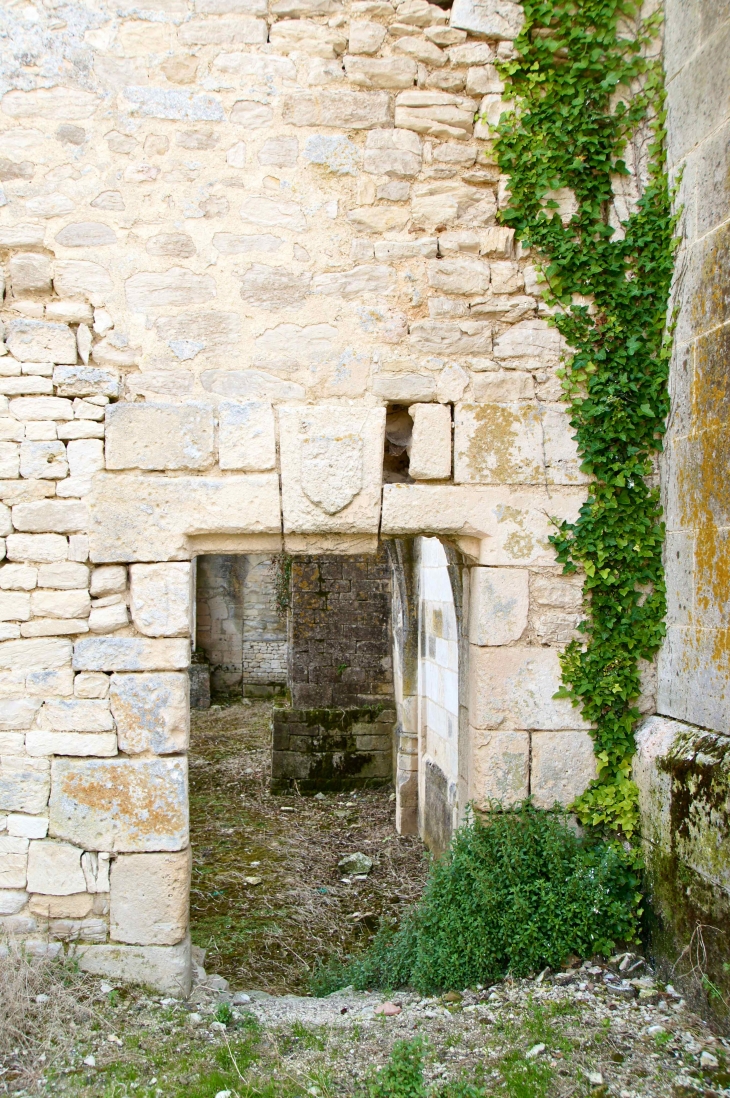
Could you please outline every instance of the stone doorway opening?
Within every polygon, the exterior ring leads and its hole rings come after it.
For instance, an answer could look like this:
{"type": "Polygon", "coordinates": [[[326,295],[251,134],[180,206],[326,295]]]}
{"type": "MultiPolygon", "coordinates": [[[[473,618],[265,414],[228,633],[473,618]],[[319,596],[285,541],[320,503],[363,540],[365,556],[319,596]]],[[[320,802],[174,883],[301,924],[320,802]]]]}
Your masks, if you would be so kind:
{"type": "Polygon", "coordinates": [[[219,555],[198,558],[196,570],[196,655],[191,674],[190,818],[192,847],[191,928],[193,945],[205,951],[205,972],[225,977],[236,988],[276,992],[308,990],[319,963],[362,948],[383,917],[394,919],[419,896],[425,876],[424,848],[414,829],[398,834],[394,785],[403,739],[398,715],[402,668],[393,673],[400,653],[394,643],[394,556],[389,545],[372,554],[299,556],[219,555]],[[360,867],[342,861],[355,854],[365,856],[360,867]]]}

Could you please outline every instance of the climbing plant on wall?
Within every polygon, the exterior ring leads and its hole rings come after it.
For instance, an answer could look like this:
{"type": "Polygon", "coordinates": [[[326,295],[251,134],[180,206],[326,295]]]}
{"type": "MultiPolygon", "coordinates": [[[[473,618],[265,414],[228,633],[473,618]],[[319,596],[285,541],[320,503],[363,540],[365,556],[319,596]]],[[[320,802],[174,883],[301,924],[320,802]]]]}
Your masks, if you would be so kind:
{"type": "Polygon", "coordinates": [[[500,65],[515,109],[502,118],[494,148],[501,171],[509,177],[509,204],[500,217],[536,255],[544,282],[544,300],[556,309],[550,318],[570,348],[560,372],[584,472],[592,475],[587,498],[575,523],[563,522],[552,539],[565,572],[584,571],[584,614],[580,638],[569,644],[562,657],[562,696],[570,698],[593,725],[599,776],[573,806],[582,823],[630,837],[637,827],[637,790],[631,778],[641,661],[653,659],[664,635],[665,593],[661,557],[663,534],[659,493],[653,479],[653,457],[661,447],[668,406],[667,382],[670,347],[666,318],[674,248],[670,197],[664,165],[663,76],[655,46],[660,28],[658,17],[639,23],[638,5],[627,0],[524,0],[525,25],[515,44],[517,57],[500,65]],[[649,136],[643,192],[636,208],[618,231],[608,223],[615,183],[628,175],[626,148],[642,134],[649,136]],[[561,202],[575,212],[561,219],[561,202]]]}

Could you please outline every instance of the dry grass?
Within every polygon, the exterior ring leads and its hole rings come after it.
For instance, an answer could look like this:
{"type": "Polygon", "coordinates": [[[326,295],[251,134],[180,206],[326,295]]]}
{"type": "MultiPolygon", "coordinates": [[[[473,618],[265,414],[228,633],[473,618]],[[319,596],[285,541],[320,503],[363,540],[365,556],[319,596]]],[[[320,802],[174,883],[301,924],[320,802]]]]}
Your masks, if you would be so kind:
{"type": "Polygon", "coordinates": [[[95,1013],[91,1005],[96,990],[94,982],[63,961],[31,956],[20,946],[12,942],[0,948],[0,1093],[20,1083],[29,1084],[50,1068],[57,1059],[64,1057],[72,1046],[79,1026],[88,1025],[95,1013]]]}
{"type": "Polygon", "coordinates": [[[327,794],[322,800],[294,795],[274,796],[268,792],[271,757],[270,703],[255,702],[206,711],[194,711],[190,761],[191,791],[191,834],[194,861],[191,906],[193,941],[207,949],[206,968],[226,976],[236,988],[257,988],[276,993],[305,991],[316,962],[363,947],[382,916],[396,917],[419,897],[428,870],[420,840],[396,835],[390,789],[360,791],[356,794],[327,794]],[[336,863],[345,855],[359,850],[371,857],[375,866],[367,880],[343,883],[336,863]],[[262,878],[259,885],[246,884],[246,877],[262,878]]]}

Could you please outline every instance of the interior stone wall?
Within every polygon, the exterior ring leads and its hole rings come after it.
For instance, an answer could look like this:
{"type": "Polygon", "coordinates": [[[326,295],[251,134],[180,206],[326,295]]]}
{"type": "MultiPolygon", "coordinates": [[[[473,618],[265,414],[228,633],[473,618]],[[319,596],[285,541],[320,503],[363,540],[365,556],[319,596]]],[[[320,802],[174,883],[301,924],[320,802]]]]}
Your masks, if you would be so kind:
{"type": "Polygon", "coordinates": [[[661,476],[666,520],[667,637],[658,661],[658,716],[650,718],[640,732],[636,774],[640,789],[649,885],[657,917],[655,948],[677,983],[684,976],[685,991],[704,1010],[727,1016],[730,982],[727,928],[730,911],[730,668],[728,541],[730,502],[728,491],[728,355],[730,351],[730,177],[728,173],[728,143],[730,139],[730,77],[727,60],[730,43],[730,10],[715,0],[667,0],[665,30],[668,154],[671,177],[680,184],[676,199],[681,237],[672,302],[677,318],[670,378],[671,408],[661,476]],[[689,954],[673,968],[683,949],[699,947],[698,926],[705,945],[691,956],[698,966],[692,974],[689,954]],[[707,999],[702,972],[721,990],[721,996],[707,999]]]}
{"type": "MultiPolygon", "coordinates": [[[[513,779],[515,746],[532,736],[531,790],[538,798],[571,797],[592,777],[594,764],[589,732],[568,702],[555,700],[561,650],[578,620],[578,588],[555,567],[549,518],[575,518],[585,493],[556,373],[562,346],[540,300],[534,261],[495,220],[507,194],[489,143],[504,102],[494,60],[509,57],[521,20],[519,4],[461,0],[452,11],[419,0],[150,0],[146,7],[45,2],[0,12],[0,256],[5,283],[0,362],[0,787],[0,928],[52,953],[68,942],[84,968],[178,992],[188,984],[187,672],[191,637],[191,559],[210,553],[374,554],[379,540],[437,536],[455,547],[464,563],[469,677],[465,685],[464,798],[522,794],[513,779]],[[399,483],[382,483],[386,407],[407,404],[413,420],[408,473],[399,483]]],[[[400,708],[404,747],[414,731],[406,704],[400,708]]]]}

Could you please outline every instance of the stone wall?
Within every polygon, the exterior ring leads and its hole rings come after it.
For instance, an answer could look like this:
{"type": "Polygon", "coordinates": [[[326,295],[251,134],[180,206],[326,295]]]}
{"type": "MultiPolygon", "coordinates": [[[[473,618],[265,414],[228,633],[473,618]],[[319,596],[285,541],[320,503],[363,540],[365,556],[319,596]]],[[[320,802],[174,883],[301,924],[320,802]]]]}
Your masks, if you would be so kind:
{"type": "MultiPolygon", "coordinates": [[[[540,301],[534,261],[494,219],[507,194],[489,145],[503,103],[494,59],[509,57],[521,18],[518,4],[460,2],[451,13],[424,0],[152,0],[145,8],[120,9],[102,0],[98,5],[5,7],[0,64],[0,255],[5,283],[0,381],[0,730],[0,907],[3,931],[23,935],[39,950],[74,941],[84,967],[178,991],[189,981],[187,902],[186,688],[191,636],[190,560],[207,554],[374,554],[380,539],[441,538],[462,561],[468,599],[468,743],[460,754],[460,803],[504,790],[516,741],[542,744],[542,769],[532,767],[532,792],[571,796],[585,785],[594,768],[590,734],[568,702],[556,700],[560,650],[578,619],[576,584],[559,576],[548,539],[551,518],[574,518],[585,493],[557,376],[561,344],[540,301]],[[413,421],[408,474],[400,483],[382,483],[386,408],[407,404],[413,421]]],[[[414,732],[411,704],[400,711],[403,774],[414,732]]]]}
{"type": "MultiPolygon", "coordinates": [[[[666,523],[667,637],[658,662],[658,717],[650,719],[640,733],[637,778],[640,784],[649,881],[659,923],[655,937],[658,953],[670,967],[690,944],[698,967],[684,989],[698,1000],[706,995],[700,979],[703,972],[722,992],[702,1007],[727,1015],[730,988],[727,928],[730,909],[730,768],[730,635],[728,631],[730,497],[728,493],[728,352],[730,348],[730,193],[727,158],[730,135],[730,83],[727,60],[730,43],[730,14],[726,5],[710,0],[667,0],[666,9],[665,59],[667,88],[668,160],[673,179],[682,178],[676,205],[682,209],[681,236],[673,298],[678,314],[670,380],[672,401],[662,475],[666,523]],[[703,960],[699,934],[708,952],[703,960]]],[[[672,973],[675,981],[691,971],[689,952],[672,973]]]]}
{"type": "Polygon", "coordinates": [[[210,555],[197,558],[196,603],[196,648],[202,652],[211,666],[212,689],[217,693],[255,693],[282,686],[287,682],[287,632],[286,613],[278,607],[271,557],[250,555],[210,555]]]}

